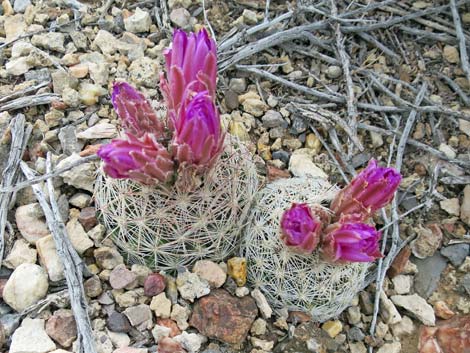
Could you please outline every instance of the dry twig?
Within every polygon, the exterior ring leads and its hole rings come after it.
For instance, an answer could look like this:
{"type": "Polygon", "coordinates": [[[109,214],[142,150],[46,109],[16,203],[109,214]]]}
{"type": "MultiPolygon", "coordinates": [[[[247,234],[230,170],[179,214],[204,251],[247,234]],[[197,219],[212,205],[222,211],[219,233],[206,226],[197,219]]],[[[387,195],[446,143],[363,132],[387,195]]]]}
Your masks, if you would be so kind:
{"type": "MultiPolygon", "coordinates": [[[[17,169],[23,155],[32,130],[31,125],[26,123],[24,115],[19,114],[10,122],[11,142],[10,152],[7,163],[2,173],[2,180],[1,185],[2,189],[11,187],[17,178],[17,169]]],[[[13,191],[8,191],[0,193],[0,268],[2,263],[5,243],[5,229],[7,225],[7,215],[10,208],[10,203],[13,196],[13,191]]]]}
{"type": "MultiPolygon", "coordinates": [[[[51,178],[47,182],[49,198],[49,203],[46,194],[41,186],[36,184],[32,186],[34,192],[43,210],[47,224],[51,232],[57,251],[62,263],[70,297],[71,306],[77,327],[77,351],[81,353],[96,353],[92,331],[91,322],[87,312],[87,303],[83,284],[82,261],[74,249],[71,243],[65,226],[63,222],[60,218],[60,214],[51,178]]],[[[35,173],[29,168],[25,162],[21,162],[20,166],[27,179],[32,179],[35,173]]],[[[49,152],[47,160],[47,172],[51,173],[51,159],[49,152]]]]}

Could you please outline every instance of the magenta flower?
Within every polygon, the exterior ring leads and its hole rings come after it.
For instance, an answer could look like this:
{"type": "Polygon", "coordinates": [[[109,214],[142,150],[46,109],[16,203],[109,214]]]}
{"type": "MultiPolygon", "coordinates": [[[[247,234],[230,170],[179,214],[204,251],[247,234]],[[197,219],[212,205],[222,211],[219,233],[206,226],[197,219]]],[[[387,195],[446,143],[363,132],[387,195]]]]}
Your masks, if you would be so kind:
{"type": "Polygon", "coordinates": [[[323,254],[326,259],[331,262],[371,262],[378,258],[383,257],[379,249],[379,241],[381,237],[381,233],[371,226],[363,223],[336,223],[326,228],[326,234],[323,239],[322,248],[323,254]]]}
{"type": "Polygon", "coordinates": [[[190,33],[189,36],[183,30],[175,30],[173,37],[172,47],[164,52],[167,72],[166,80],[162,73],[160,77],[160,85],[166,101],[169,110],[178,111],[186,96],[185,91],[188,90],[197,93],[207,90],[214,101],[215,94],[217,71],[216,42],[208,35],[206,29],[202,29],[197,33],[190,33]]]}
{"type": "Polygon", "coordinates": [[[290,209],[286,210],[283,214],[281,220],[281,238],[286,245],[301,253],[307,254],[311,254],[318,244],[320,239],[320,234],[322,227],[322,225],[318,217],[315,216],[309,206],[305,203],[299,204],[293,203],[290,209]]]}
{"type": "Polygon", "coordinates": [[[174,118],[175,133],[173,143],[174,154],[179,164],[184,163],[203,167],[211,165],[221,152],[224,138],[221,128],[219,115],[215,105],[211,98],[207,92],[200,92],[190,99],[186,100],[183,104],[180,110],[177,118],[174,118]]]}
{"type": "Polygon", "coordinates": [[[135,137],[131,134],[127,134],[128,140],[115,139],[110,143],[102,146],[97,153],[100,158],[105,162],[104,170],[111,178],[129,178],[147,184],[153,184],[157,182],[167,182],[173,174],[174,170],[174,164],[170,155],[164,146],[158,143],[153,135],[145,134],[139,138],[135,137]]]}
{"type": "Polygon", "coordinates": [[[159,120],[150,104],[143,95],[126,82],[117,82],[113,84],[112,103],[115,110],[121,120],[125,130],[135,136],[140,137],[147,133],[151,133],[161,136],[164,131],[164,124],[159,120]]]}
{"type": "Polygon", "coordinates": [[[392,200],[401,180],[401,175],[393,168],[378,167],[376,160],[371,160],[366,168],[353,179],[350,184],[340,191],[331,204],[331,209],[336,215],[338,219],[359,221],[363,221],[370,217],[379,209],[387,205],[392,200]]]}

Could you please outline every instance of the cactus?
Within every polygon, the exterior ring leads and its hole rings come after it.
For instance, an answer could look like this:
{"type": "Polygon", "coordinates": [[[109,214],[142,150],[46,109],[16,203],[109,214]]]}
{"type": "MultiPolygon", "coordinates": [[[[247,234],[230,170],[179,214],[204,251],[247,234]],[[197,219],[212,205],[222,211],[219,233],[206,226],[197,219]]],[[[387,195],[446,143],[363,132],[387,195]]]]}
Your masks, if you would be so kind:
{"type": "Polygon", "coordinates": [[[247,259],[248,265],[248,280],[251,285],[261,290],[274,308],[279,309],[299,310],[309,312],[315,321],[321,322],[336,316],[348,306],[363,284],[369,263],[356,263],[334,264],[324,261],[318,248],[311,254],[302,254],[285,245],[280,235],[280,222],[284,211],[290,207],[293,202],[304,203],[316,209],[331,213],[326,207],[338,192],[337,188],[330,185],[326,180],[318,178],[293,178],[279,180],[265,186],[258,194],[254,205],[250,213],[248,226],[244,229],[244,237],[241,248],[241,255],[247,259]]]}
{"type": "Polygon", "coordinates": [[[101,170],[95,188],[96,204],[102,219],[113,241],[124,255],[129,263],[139,263],[154,268],[173,270],[181,266],[189,266],[199,259],[210,259],[216,261],[227,258],[239,246],[241,229],[245,225],[248,213],[258,187],[258,178],[255,166],[250,154],[243,145],[227,135],[223,152],[215,165],[205,174],[199,178],[199,184],[192,192],[179,189],[177,184],[171,186],[167,184],[145,185],[129,179],[113,179],[101,170]]]}

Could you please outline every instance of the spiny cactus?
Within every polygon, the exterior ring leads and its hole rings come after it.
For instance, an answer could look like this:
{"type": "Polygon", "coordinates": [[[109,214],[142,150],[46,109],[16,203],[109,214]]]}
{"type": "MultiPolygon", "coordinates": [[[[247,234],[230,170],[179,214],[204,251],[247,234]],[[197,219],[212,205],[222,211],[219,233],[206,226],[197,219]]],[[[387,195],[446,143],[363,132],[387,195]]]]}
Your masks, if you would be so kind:
{"type": "Polygon", "coordinates": [[[326,180],[318,178],[295,178],[291,179],[282,179],[269,184],[258,193],[255,203],[250,213],[250,221],[244,231],[244,237],[240,253],[248,260],[248,280],[251,285],[262,290],[272,306],[278,309],[287,308],[291,310],[299,310],[306,311],[312,314],[313,320],[321,322],[336,316],[349,305],[363,283],[369,263],[356,263],[334,264],[326,262],[322,257],[319,250],[314,250],[312,254],[302,253],[286,245],[281,237],[280,224],[284,211],[290,207],[292,203],[305,203],[320,213],[330,212],[326,207],[338,192],[337,188],[331,186],[326,180]]]}
{"type": "Polygon", "coordinates": [[[199,259],[210,259],[216,261],[226,258],[239,246],[241,229],[246,223],[247,215],[258,187],[258,178],[253,160],[245,147],[227,135],[223,152],[219,160],[207,173],[200,177],[199,184],[191,191],[180,190],[175,184],[171,186],[167,184],[147,185],[128,179],[113,179],[102,172],[98,178],[95,189],[95,195],[97,207],[108,232],[117,246],[126,257],[129,263],[139,263],[154,268],[173,270],[180,266],[189,266],[199,259]]]}

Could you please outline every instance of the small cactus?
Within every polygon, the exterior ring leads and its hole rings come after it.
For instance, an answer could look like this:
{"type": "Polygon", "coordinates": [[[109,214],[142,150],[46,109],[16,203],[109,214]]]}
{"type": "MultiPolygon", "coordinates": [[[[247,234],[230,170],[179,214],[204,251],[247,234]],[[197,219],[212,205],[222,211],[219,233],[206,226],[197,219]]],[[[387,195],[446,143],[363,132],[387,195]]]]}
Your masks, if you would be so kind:
{"type": "Polygon", "coordinates": [[[294,178],[279,180],[267,185],[259,192],[249,217],[249,222],[244,231],[244,237],[241,248],[241,255],[248,260],[248,280],[251,285],[261,290],[274,308],[306,311],[310,313],[315,321],[322,322],[336,316],[348,306],[363,284],[370,263],[353,263],[337,264],[324,261],[320,248],[315,249],[312,254],[302,254],[291,246],[286,246],[281,235],[281,221],[283,213],[294,203],[305,203],[318,213],[332,213],[326,207],[338,192],[337,188],[331,186],[326,180],[318,178],[294,178]]]}
{"type": "Polygon", "coordinates": [[[190,191],[180,189],[177,184],[173,185],[166,184],[146,185],[130,179],[115,179],[101,172],[96,183],[95,190],[96,205],[112,239],[129,263],[137,263],[165,270],[174,270],[181,266],[189,266],[199,259],[222,260],[226,258],[236,250],[240,242],[240,233],[246,221],[255,193],[258,189],[258,178],[255,165],[249,153],[244,146],[228,135],[225,140],[224,149],[217,163],[205,174],[199,178],[199,185],[190,191]]]}

